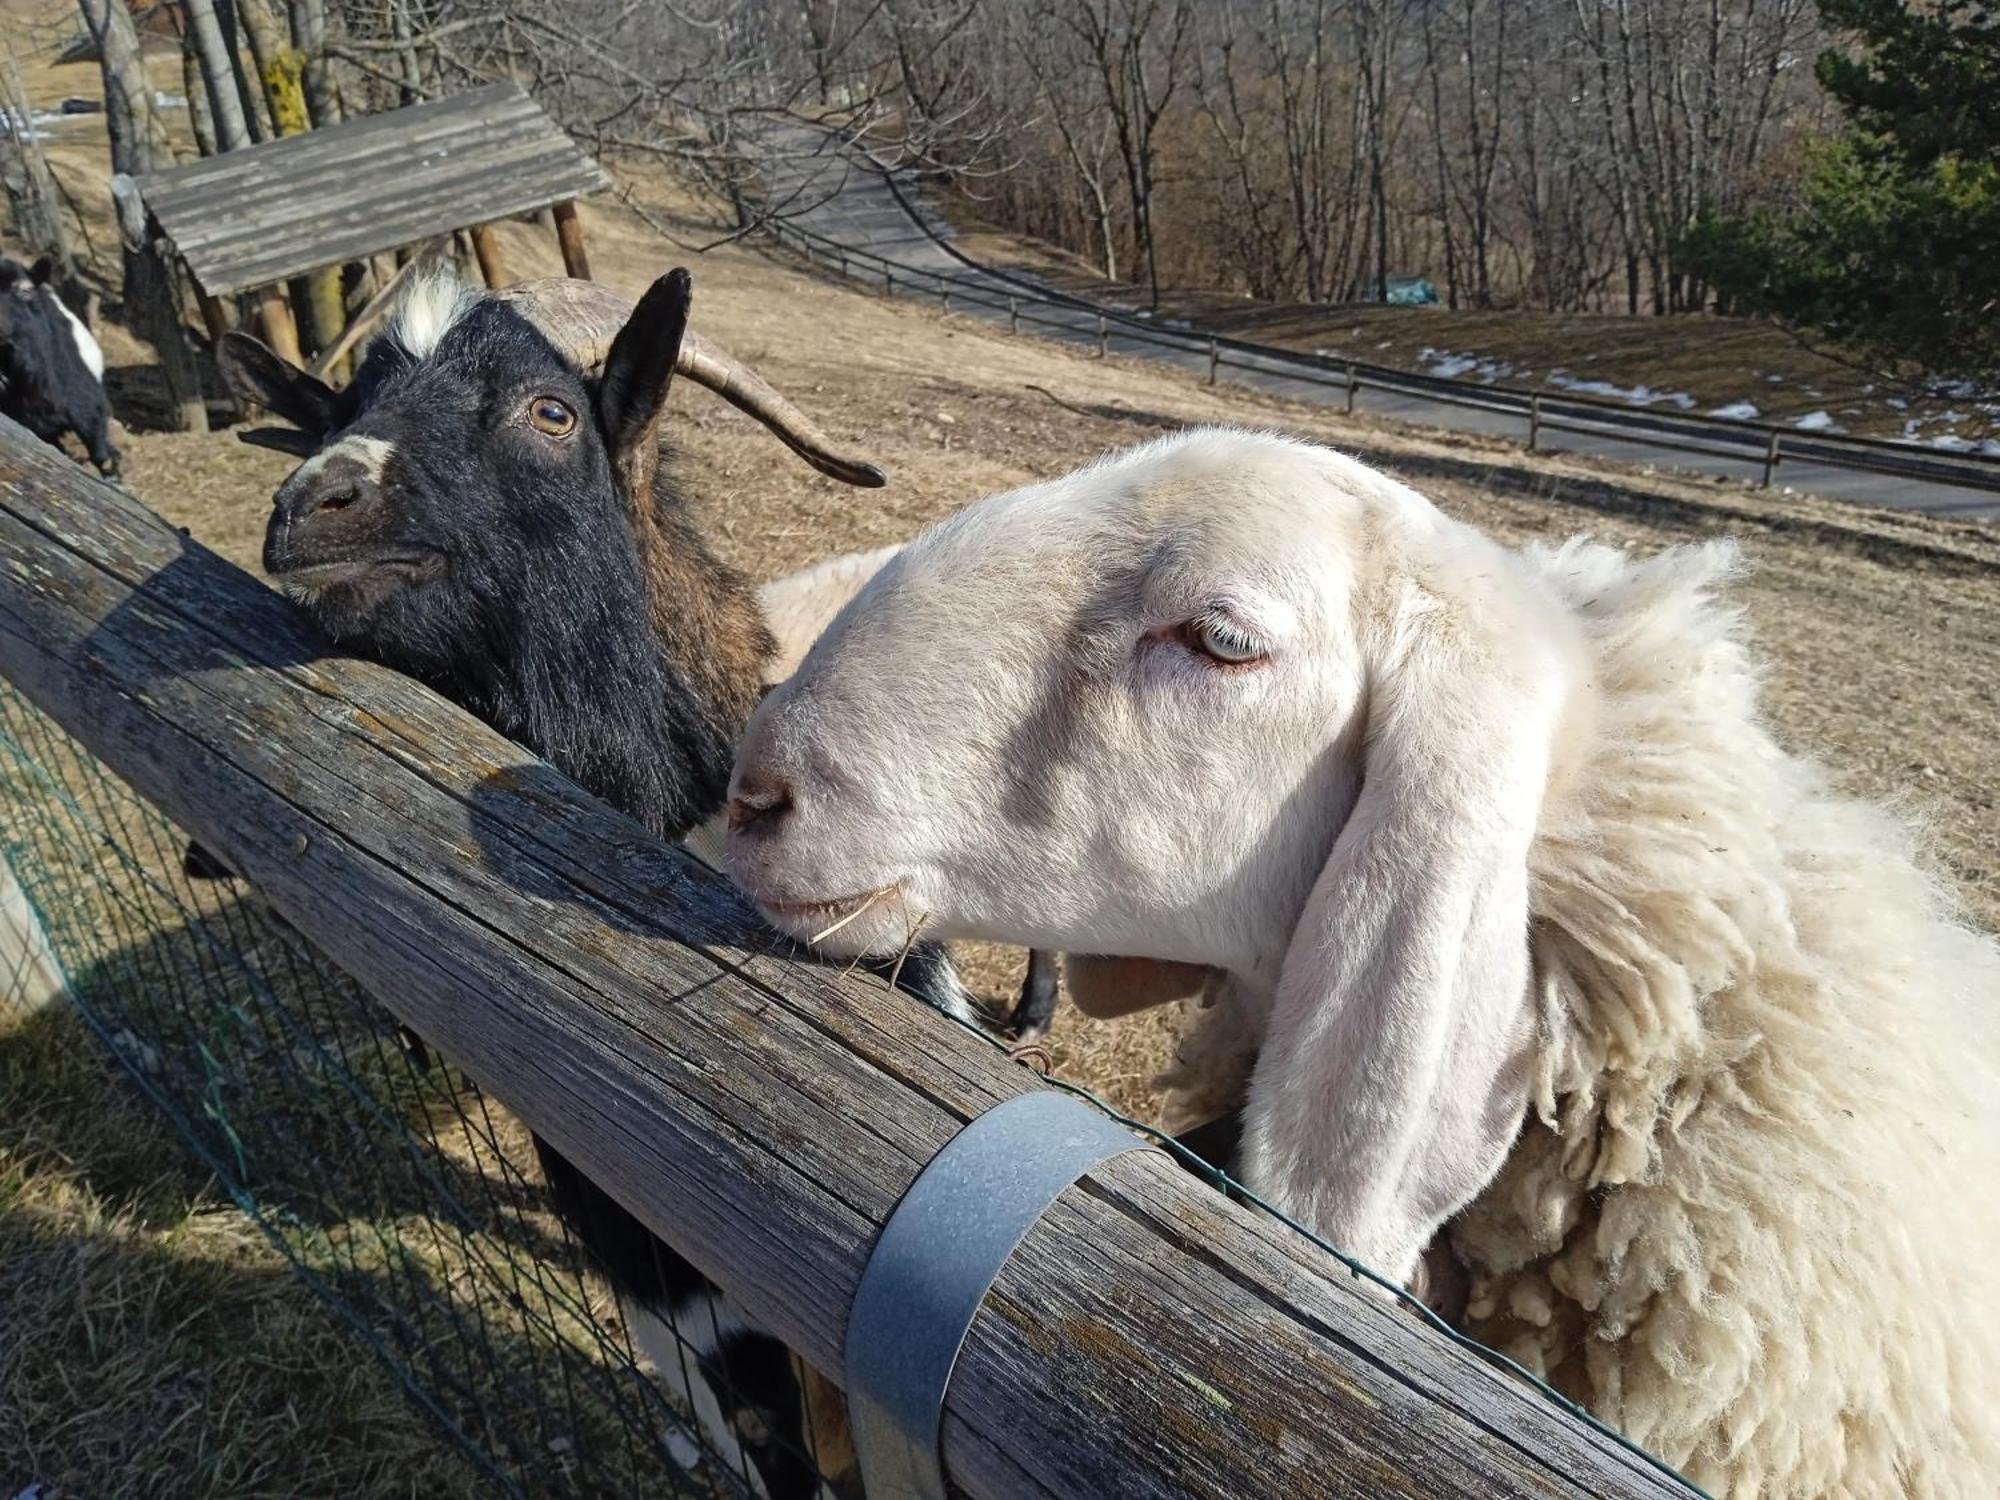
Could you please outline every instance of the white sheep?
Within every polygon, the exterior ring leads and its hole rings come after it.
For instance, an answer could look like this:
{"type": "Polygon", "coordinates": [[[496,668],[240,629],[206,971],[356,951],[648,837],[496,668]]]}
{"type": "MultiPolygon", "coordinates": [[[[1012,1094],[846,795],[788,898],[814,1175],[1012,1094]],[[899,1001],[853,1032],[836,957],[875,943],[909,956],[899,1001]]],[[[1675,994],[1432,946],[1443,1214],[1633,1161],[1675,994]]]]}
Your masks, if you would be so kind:
{"type": "Polygon", "coordinates": [[[1355,460],[1273,436],[1210,430],[1163,440],[1071,476],[971,505],[890,559],[753,719],[736,766],[730,870],[777,924],[855,948],[898,944],[907,930],[1216,966],[1229,982],[1188,1039],[1182,1076],[1230,1104],[1250,1066],[1241,1170],[1255,1189],[1387,1274],[1406,1279],[1441,1232],[1472,1281],[1464,1323],[1720,1495],[1987,1497],[2000,1481],[2000,956],[1917,861],[1909,831],[1778,746],[1762,723],[1742,616],[1719,595],[1736,563],[1724,544],[1640,558],[1589,543],[1509,551],[1355,460]]]}

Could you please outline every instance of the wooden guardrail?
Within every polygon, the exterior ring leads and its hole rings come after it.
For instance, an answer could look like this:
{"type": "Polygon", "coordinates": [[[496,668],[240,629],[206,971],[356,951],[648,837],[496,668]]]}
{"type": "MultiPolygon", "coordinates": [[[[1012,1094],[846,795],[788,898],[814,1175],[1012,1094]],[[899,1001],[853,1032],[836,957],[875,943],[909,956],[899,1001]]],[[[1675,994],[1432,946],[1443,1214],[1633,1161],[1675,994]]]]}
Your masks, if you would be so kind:
{"type": "MultiPolygon", "coordinates": [[[[846,1313],[875,1235],[916,1173],[969,1118],[1037,1081],[943,1017],[873,982],[775,956],[770,935],[725,884],[414,681],[325,651],[280,596],[0,419],[0,673],[123,778],[239,871],[332,961],[568,1155],[816,1367],[838,1378],[846,1313]]],[[[1277,1221],[1227,1200],[1154,1152],[1122,1155],[1065,1193],[1009,1261],[972,1329],[948,1397],[943,1449],[948,1474],[972,1496],[1684,1496],[1684,1488],[1636,1454],[1358,1285],[1336,1259],[1277,1221]]]]}

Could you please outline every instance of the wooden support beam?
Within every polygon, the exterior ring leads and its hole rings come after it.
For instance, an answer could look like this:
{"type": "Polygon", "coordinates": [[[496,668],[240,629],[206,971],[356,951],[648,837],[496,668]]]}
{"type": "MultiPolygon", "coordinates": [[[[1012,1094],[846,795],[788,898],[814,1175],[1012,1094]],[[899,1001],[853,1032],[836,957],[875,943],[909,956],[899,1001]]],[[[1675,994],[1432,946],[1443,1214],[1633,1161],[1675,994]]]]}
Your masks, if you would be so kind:
{"type": "Polygon", "coordinates": [[[470,229],[470,235],[483,278],[490,289],[499,289],[509,283],[493,226],[489,223],[482,223],[470,229]]]}
{"type": "Polygon", "coordinates": [[[559,202],[553,206],[553,217],[566,271],[572,277],[589,281],[592,276],[586,246],[583,226],[574,199],[559,202]]]}
{"type": "Polygon", "coordinates": [[[304,360],[296,324],[284,284],[273,284],[259,289],[257,294],[260,324],[267,344],[279,355],[295,365],[304,365],[304,360]]]}
{"type": "Polygon", "coordinates": [[[197,303],[208,335],[212,343],[220,340],[229,327],[227,312],[218,299],[197,287],[197,303]]]}
{"type": "MultiPolygon", "coordinates": [[[[540,762],[411,679],[329,651],[283,598],[0,418],[0,674],[257,889],[316,948],[568,1156],[821,1372],[838,1375],[847,1310],[878,1231],[915,1175],[970,1117],[1039,1083],[999,1050],[876,980],[784,959],[741,897],[682,851],[653,841],[540,762]]],[[[1532,1496],[1687,1497],[1663,1472],[1358,1284],[1341,1263],[1275,1219],[1227,1199],[1154,1152],[1122,1155],[1069,1189],[1023,1238],[970,1329],[947,1397],[942,1446],[949,1479],[973,1499],[1079,1496],[1532,1496]]]]}

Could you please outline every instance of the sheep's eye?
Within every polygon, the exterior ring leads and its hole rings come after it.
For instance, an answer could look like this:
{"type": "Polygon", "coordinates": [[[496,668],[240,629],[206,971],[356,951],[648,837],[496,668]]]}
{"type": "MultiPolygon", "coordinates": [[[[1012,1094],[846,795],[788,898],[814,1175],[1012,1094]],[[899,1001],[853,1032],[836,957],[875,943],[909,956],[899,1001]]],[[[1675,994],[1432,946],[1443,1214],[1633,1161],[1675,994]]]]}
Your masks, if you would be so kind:
{"type": "Polygon", "coordinates": [[[577,416],[567,404],[552,397],[542,396],[531,401],[528,408],[528,420],[537,430],[552,437],[566,437],[576,428],[577,416]]]}
{"type": "Polygon", "coordinates": [[[1206,615],[1187,622],[1182,631],[1183,642],[1192,650],[1219,664],[1232,667],[1252,665],[1268,657],[1268,645],[1228,619],[1215,615],[1206,615]]]}

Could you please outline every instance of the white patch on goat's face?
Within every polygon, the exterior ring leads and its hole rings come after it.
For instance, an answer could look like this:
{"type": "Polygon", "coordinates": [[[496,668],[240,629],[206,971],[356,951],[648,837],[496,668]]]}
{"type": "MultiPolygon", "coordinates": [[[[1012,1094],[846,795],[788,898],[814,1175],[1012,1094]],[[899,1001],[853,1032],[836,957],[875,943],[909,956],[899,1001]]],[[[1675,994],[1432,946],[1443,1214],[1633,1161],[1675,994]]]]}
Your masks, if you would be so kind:
{"type": "Polygon", "coordinates": [[[344,437],[309,457],[301,464],[288,481],[309,479],[335,460],[352,461],[371,484],[381,485],[386,464],[396,450],[393,441],[374,437],[353,435],[344,437]]]}
{"type": "Polygon", "coordinates": [[[399,303],[390,335],[415,359],[422,360],[434,352],[450,328],[477,304],[480,294],[451,274],[431,274],[416,278],[399,303]]]}
{"type": "Polygon", "coordinates": [[[739,755],[736,789],[783,782],[793,803],[781,817],[754,820],[730,836],[729,869],[782,927],[812,938],[855,908],[840,899],[893,886],[890,894],[820,942],[833,950],[892,949],[920,922],[926,936],[970,937],[1209,964],[1270,978],[1331,841],[1354,801],[1364,681],[1356,632],[1356,562],[1380,510],[1430,510],[1417,496],[1339,455],[1262,435],[1206,431],[1163,441],[1075,475],[975,504],[903,550],[832,625],[797,673],[758,709],[739,755]]]}

